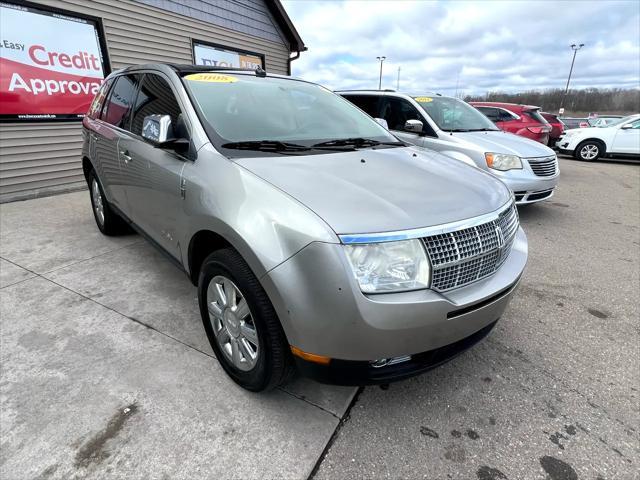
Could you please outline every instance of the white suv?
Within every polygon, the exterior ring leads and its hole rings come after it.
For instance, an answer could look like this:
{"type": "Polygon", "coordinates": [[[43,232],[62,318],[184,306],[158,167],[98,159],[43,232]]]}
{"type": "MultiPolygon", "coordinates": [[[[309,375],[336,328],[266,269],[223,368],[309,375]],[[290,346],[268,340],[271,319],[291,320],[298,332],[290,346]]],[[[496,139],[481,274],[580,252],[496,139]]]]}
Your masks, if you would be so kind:
{"type": "Polygon", "coordinates": [[[617,121],[604,126],[597,126],[567,130],[560,137],[556,144],[560,152],[572,155],[577,159],[587,161],[592,161],[605,156],[625,156],[640,157],[640,113],[622,118],[617,121]]]}

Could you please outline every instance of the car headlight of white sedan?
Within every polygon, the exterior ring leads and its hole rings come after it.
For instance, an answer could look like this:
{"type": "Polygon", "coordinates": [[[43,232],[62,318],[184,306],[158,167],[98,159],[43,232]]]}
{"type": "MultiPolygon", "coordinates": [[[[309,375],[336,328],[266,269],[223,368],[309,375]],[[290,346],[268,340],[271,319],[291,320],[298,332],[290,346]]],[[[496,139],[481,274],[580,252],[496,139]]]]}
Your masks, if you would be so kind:
{"type": "Polygon", "coordinates": [[[428,257],[421,240],[417,239],[379,243],[344,245],[345,251],[355,277],[359,284],[361,291],[365,293],[386,293],[415,290],[429,288],[431,274],[431,270],[428,257]]]}
{"type": "Polygon", "coordinates": [[[485,155],[486,162],[488,167],[494,169],[494,170],[505,171],[516,169],[523,169],[521,158],[516,155],[495,153],[487,152],[485,155]]]}

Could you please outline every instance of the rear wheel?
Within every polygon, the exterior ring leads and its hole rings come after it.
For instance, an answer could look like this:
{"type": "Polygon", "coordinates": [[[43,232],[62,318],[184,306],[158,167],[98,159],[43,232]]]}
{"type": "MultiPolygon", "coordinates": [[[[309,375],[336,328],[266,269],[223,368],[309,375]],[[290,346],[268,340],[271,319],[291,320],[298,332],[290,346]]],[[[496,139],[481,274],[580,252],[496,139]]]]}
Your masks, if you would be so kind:
{"type": "Polygon", "coordinates": [[[235,382],[244,388],[253,391],[270,390],[285,382],[289,377],[293,369],[288,344],[276,313],[261,285],[242,257],[234,249],[223,249],[213,253],[206,258],[201,269],[198,285],[199,306],[206,334],[218,360],[225,371],[235,382]]]}
{"type": "Polygon", "coordinates": [[[124,220],[114,212],[106,199],[101,185],[94,170],[91,170],[88,176],[88,182],[90,193],[91,203],[94,216],[97,226],[102,233],[109,236],[113,236],[125,234],[131,232],[131,230],[124,220]]]}
{"type": "Polygon", "coordinates": [[[587,161],[594,161],[601,157],[604,153],[604,147],[600,142],[588,140],[578,145],[575,151],[575,157],[580,160],[587,161]]]}

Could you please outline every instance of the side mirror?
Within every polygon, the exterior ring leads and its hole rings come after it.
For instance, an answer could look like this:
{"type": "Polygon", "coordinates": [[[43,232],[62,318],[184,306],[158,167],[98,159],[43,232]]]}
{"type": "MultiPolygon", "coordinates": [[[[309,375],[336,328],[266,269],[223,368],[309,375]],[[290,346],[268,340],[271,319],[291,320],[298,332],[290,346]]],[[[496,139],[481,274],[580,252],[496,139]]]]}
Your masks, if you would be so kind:
{"type": "Polygon", "coordinates": [[[386,120],[382,118],[374,118],[374,119],[377,123],[383,127],[388,130],[388,124],[386,120]]]}
{"type": "Polygon", "coordinates": [[[404,130],[408,132],[416,133],[420,134],[423,133],[423,124],[424,123],[419,120],[412,119],[406,121],[404,126],[404,130]]]}
{"type": "MultiPolygon", "coordinates": [[[[144,117],[142,132],[142,137],[158,148],[175,150],[177,153],[184,154],[189,152],[191,143],[185,135],[177,136],[183,128],[174,128],[170,115],[161,115],[155,114],[144,117]]],[[[181,122],[179,117],[178,123],[181,122]]]]}
{"type": "Polygon", "coordinates": [[[174,137],[173,132],[173,128],[171,118],[169,115],[155,115],[144,116],[142,132],[142,137],[155,145],[158,145],[166,142],[174,137]]]}
{"type": "Polygon", "coordinates": [[[626,129],[631,129],[633,128],[632,124],[628,123],[630,124],[626,124],[621,127],[621,129],[628,130],[626,129]]]}

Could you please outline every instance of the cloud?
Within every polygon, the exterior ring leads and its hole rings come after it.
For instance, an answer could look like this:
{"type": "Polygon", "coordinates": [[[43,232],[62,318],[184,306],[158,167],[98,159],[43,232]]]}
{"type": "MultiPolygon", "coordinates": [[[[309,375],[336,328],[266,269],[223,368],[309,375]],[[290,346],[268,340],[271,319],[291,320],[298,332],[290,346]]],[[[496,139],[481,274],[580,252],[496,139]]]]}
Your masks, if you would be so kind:
{"type": "Polygon", "coordinates": [[[640,3],[636,1],[605,2],[583,1],[538,2],[534,1],[504,2],[348,1],[325,1],[283,0],[284,5],[309,49],[292,66],[294,75],[335,89],[358,88],[378,88],[379,64],[375,56],[387,56],[383,66],[383,88],[396,88],[398,70],[400,66],[400,87],[402,91],[478,94],[489,90],[518,91],[529,89],[564,88],[572,56],[571,43],[586,43],[577,56],[571,83],[572,88],[601,87],[640,88],[640,3]]]}

